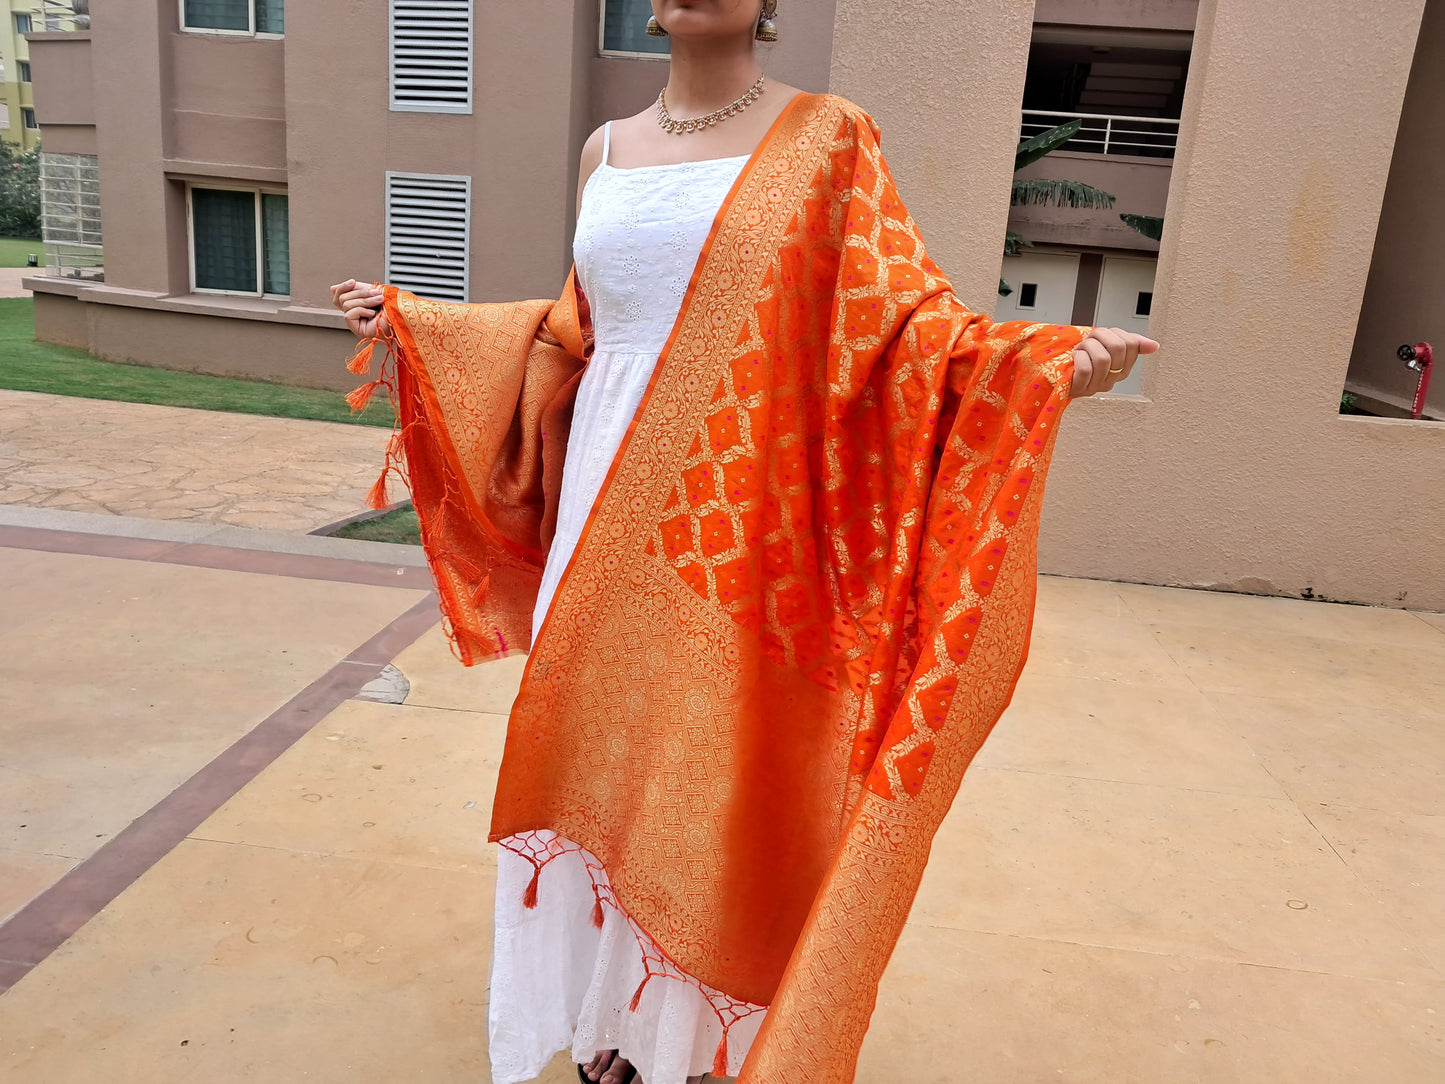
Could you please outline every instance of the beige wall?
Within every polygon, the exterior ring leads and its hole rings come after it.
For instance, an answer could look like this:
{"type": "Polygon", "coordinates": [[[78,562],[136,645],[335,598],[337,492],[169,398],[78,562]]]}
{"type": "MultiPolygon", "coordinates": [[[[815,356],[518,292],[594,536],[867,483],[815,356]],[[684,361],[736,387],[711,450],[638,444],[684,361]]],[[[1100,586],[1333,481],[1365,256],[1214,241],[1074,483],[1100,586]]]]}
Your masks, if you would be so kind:
{"type": "Polygon", "coordinates": [[[1417,378],[1394,354],[1403,342],[1431,341],[1443,366],[1433,377],[1426,408],[1437,417],[1445,416],[1445,215],[1439,196],[1445,189],[1445,0],[1427,0],[1400,124],[1349,373],[1349,386],[1403,404],[1413,399],[1417,378]]]}
{"type": "Polygon", "coordinates": [[[68,294],[35,293],[36,333],[41,340],[88,349],[94,356],[111,361],[153,365],[158,357],[165,358],[167,368],[226,376],[238,376],[341,391],[353,388],[358,381],[345,370],[343,362],[356,345],[353,337],[343,330],[194,313],[164,312],[118,304],[85,303],[68,294]]]}
{"type": "MultiPolygon", "coordinates": [[[[1265,18],[1251,0],[1203,0],[1171,189],[1151,330],[1165,345],[1143,380],[1143,397],[1080,401],[1066,418],[1047,499],[1041,560],[1047,572],[1445,609],[1445,552],[1438,535],[1445,518],[1445,426],[1341,417],[1336,410],[1369,263],[1389,162],[1422,0],[1400,0],[1388,17],[1345,0],[1281,0],[1265,18]]],[[[886,149],[911,209],[966,302],[992,304],[1032,3],[975,1],[948,7],[905,2],[900,15],[864,0],[840,0],[833,72],[835,88],[884,116],[886,149]],[[940,69],[943,55],[958,57],[957,80],[928,85],[923,101],[906,101],[892,90],[899,71],[940,69]],[[968,117],[965,141],[948,117],[968,117]]]]}
{"type": "Polygon", "coordinates": [[[102,3],[93,5],[91,57],[95,91],[96,150],[101,164],[101,206],[104,225],[108,281],[136,289],[170,293],[172,284],[167,225],[172,214],[167,183],[160,170],[168,118],[163,104],[171,92],[170,52],[178,8],[171,0],[134,0],[124,5],[102,3]]]}
{"type": "Polygon", "coordinates": [[[286,127],[285,58],[286,42],[274,39],[176,32],[168,37],[169,92],[164,103],[167,110],[166,158],[174,160],[278,169],[286,169],[286,127]]]}
{"type": "Polygon", "coordinates": [[[1009,208],[1009,194],[1033,15],[1033,0],[957,0],[944,6],[929,0],[902,0],[884,5],[871,0],[837,0],[830,88],[865,108],[883,128],[883,147],[904,198],[923,231],[932,255],[951,276],[956,292],[972,308],[988,311],[997,297],[998,271],[1009,208]]]}

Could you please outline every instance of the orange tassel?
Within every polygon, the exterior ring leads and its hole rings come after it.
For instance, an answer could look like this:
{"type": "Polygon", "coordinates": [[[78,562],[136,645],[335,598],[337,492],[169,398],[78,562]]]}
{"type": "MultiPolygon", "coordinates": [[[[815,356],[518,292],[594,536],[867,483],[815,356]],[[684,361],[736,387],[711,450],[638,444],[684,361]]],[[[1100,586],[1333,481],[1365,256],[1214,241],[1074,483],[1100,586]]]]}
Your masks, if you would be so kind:
{"type": "Polygon", "coordinates": [[[346,401],[354,412],[363,410],[376,390],[381,384],[380,379],[359,386],[346,395],[346,401]]]}
{"type": "Polygon", "coordinates": [[[592,909],[591,916],[592,923],[596,929],[602,929],[604,922],[604,916],[600,896],[594,900],[594,905],[592,909]]]}
{"type": "Polygon", "coordinates": [[[711,1071],[711,1075],[722,1078],[727,1076],[728,1047],[727,1042],[727,1028],[725,1025],[723,1035],[717,1050],[711,1071]]]}
{"type": "Polygon", "coordinates": [[[377,341],[375,338],[362,343],[347,365],[349,371],[358,375],[363,375],[368,371],[374,347],[377,341]]]}
{"type": "Polygon", "coordinates": [[[523,897],[523,904],[526,909],[535,909],[538,903],[538,895],[540,872],[540,867],[536,867],[534,874],[528,884],[523,897]]]}
{"type": "Polygon", "coordinates": [[[640,983],[629,1004],[629,1011],[634,1013],[638,1011],[642,995],[645,988],[653,975],[649,972],[640,983]]]}
{"type": "Polygon", "coordinates": [[[391,468],[387,466],[366,495],[366,504],[369,509],[382,510],[389,506],[387,486],[387,478],[391,468]]]}

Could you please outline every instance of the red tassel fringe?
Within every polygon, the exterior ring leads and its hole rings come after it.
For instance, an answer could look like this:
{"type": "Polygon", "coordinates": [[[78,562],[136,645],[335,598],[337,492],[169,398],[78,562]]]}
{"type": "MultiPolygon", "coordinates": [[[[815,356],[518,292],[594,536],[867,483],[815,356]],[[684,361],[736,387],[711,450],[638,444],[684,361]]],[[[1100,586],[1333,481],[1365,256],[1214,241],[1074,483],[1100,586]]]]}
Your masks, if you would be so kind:
{"type": "Polygon", "coordinates": [[[376,380],[359,386],[345,396],[348,404],[354,412],[363,410],[376,391],[382,384],[382,380],[376,380]]]}
{"type": "Polygon", "coordinates": [[[368,371],[374,347],[378,340],[372,339],[364,342],[348,362],[347,367],[350,372],[357,375],[363,375],[368,371]]]}
{"type": "Polygon", "coordinates": [[[523,902],[524,907],[528,909],[535,909],[538,903],[538,895],[540,872],[540,867],[537,867],[524,893],[523,902]]]}
{"type": "Polygon", "coordinates": [[[595,928],[602,929],[604,922],[604,915],[600,898],[595,899],[591,914],[591,921],[595,928]]]}
{"type": "Polygon", "coordinates": [[[366,504],[368,508],[375,510],[386,509],[390,505],[387,486],[387,477],[392,467],[387,466],[369,491],[366,497],[366,504]]]}
{"type": "Polygon", "coordinates": [[[721,1041],[717,1050],[711,1071],[711,1075],[719,1078],[727,1076],[728,1047],[727,1038],[727,1029],[725,1025],[721,1041]]]}
{"type": "Polygon", "coordinates": [[[629,1004],[629,1012],[637,1012],[639,1008],[642,995],[645,988],[653,975],[649,972],[644,978],[633,995],[629,1004]]]}

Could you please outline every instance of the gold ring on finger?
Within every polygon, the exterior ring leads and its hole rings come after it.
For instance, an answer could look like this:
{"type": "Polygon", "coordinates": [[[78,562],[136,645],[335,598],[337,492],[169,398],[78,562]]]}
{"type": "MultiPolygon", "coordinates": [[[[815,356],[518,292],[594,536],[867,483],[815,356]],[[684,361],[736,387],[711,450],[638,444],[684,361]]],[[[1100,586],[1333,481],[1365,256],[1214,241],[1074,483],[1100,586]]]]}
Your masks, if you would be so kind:
{"type": "Polygon", "coordinates": [[[1109,375],[1113,375],[1121,373],[1125,370],[1121,367],[1119,368],[1112,368],[1108,370],[1109,375]]]}

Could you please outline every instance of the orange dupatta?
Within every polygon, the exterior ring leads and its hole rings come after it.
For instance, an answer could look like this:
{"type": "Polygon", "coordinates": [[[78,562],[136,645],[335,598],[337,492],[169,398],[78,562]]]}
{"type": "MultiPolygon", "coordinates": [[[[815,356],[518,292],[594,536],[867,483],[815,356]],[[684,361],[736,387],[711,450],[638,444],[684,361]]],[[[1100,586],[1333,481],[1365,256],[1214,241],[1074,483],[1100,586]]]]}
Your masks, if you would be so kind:
{"type": "MultiPolygon", "coordinates": [[[[801,95],[784,112],[739,177],[705,245],[675,326],[534,644],[510,722],[492,822],[492,840],[548,827],[599,857],[621,905],[681,969],[732,998],[770,1006],[739,1079],[749,1084],[849,1082],[883,970],[909,912],[935,832],[971,759],[1009,701],[1025,657],[1033,610],[1037,524],[1045,474],[1084,328],[991,322],[960,304],[930,258],[893,185],[870,117],[836,96],[801,95]]],[[[383,376],[399,402],[399,441],[450,633],[464,663],[528,648],[530,615],[551,530],[571,402],[588,349],[586,309],[571,278],[561,300],[502,305],[438,304],[386,287],[395,368],[383,376]]]]}

